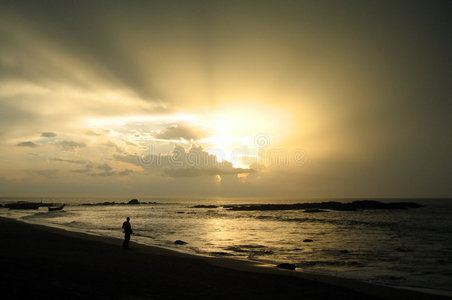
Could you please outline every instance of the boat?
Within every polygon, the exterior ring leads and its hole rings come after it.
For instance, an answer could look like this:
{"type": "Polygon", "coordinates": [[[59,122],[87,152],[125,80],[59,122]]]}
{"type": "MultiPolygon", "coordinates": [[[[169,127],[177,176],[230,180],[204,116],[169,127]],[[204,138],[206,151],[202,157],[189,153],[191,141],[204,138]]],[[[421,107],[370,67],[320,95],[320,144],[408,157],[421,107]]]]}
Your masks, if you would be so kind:
{"type": "Polygon", "coordinates": [[[65,206],[65,204],[63,204],[59,206],[55,206],[53,207],[49,206],[48,209],[49,213],[51,211],[57,211],[62,210],[65,206]]]}

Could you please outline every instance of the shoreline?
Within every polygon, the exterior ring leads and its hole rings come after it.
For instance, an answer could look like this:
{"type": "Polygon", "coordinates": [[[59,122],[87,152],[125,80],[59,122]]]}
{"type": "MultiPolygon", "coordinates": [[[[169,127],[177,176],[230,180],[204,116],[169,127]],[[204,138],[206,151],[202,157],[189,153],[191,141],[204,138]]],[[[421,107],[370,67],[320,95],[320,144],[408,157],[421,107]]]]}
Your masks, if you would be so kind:
{"type": "MultiPolygon", "coordinates": [[[[323,289],[327,289],[326,295],[327,299],[329,294],[337,292],[348,294],[348,298],[357,299],[363,296],[384,299],[451,299],[446,296],[442,296],[411,289],[378,285],[357,280],[317,274],[308,273],[301,271],[289,271],[251,261],[231,258],[202,256],[185,253],[170,249],[131,242],[132,251],[128,252],[139,256],[143,260],[150,260],[157,256],[167,263],[163,267],[173,266],[173,260],[179,261],[189,269],[201,265],[205,268],[205,263],[213,274],[233,272],[237,272],[236,277],[248,279],[248,275],[277,277],[281,285],[286,285],[285,281],[294,281],[309,286],[313,285],[320,286],[309,293],[323,293],[323,289]]],[[[93,244],[101,244],[103,248],[112,249],[121,252],[114,255],[124,255],[124,250],[120,249],[121,239],[96,235],[30,223],[8,218],[0,217],[1,227],[26,227],[28,231],[33,231],[37,234],[50,235],[58,243],[65,239],[65,244],[72,244],[87,243],[87,247],[93,244]]],[[[81,248],[76,254],[82,256],[91,251],[81,248]]],[[[24,249],[16,249],[12,246],[14,251],[21,250],[26,255],[30,255],[33,261],[33,253],[24,252],[24,249]]],[[[50,255],[54,250],[43,247],[50,255]]],[[[8,241],[3,236],[7,233],[1,232],[3,240],[8,241]]],[[[174,277],[170,274],[163,274],[169,278],[174,277]]],[[[290,285],[291,288],[298,288],[298,283],[294,286],[290,285]]],[[[81,258],[74,257],[73,260],[77,261],[81,258]]],[[[136,271],[145,272],[137,267],[136,271]]],[[[289,289],[288,296],[293,293],[289,289]]],[[[212,285],[219,284],[211,281],[212,285]]],[[[58,256],[58,251],[53,254],[58,256]]],[[[298,294],[294,289],[293,294],[298,294]]],[[[18,240],[22,237],[14,237],[18,240]]],[[[188,272],[187,276],[193,275],[188,272]]]]}

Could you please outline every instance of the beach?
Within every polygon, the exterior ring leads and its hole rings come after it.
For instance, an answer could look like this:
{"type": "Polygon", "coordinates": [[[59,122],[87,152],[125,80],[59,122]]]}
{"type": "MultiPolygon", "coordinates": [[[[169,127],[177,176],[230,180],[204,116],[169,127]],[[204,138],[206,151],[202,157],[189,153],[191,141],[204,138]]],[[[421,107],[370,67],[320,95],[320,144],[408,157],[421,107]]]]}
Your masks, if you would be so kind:
{"type": "Polygon", "coordinates": [[[431,295],[407,290],[369,284],[358,281],[278,269],[273,266],[265,266],[227,258],[206,257],[180,253],[162,248],[142,245],[132,242],[129,250],[122,249],[120,239],[96,236],[38,225],[34,225],[0,217],[0,237],[3,243],[0,248],[2,297],[13,299],[23,298],[108,299],[208,299],[216,298],[225,299],[273,299],[277,298],[334,299],[449,299],[445,297],[431,295]]]}

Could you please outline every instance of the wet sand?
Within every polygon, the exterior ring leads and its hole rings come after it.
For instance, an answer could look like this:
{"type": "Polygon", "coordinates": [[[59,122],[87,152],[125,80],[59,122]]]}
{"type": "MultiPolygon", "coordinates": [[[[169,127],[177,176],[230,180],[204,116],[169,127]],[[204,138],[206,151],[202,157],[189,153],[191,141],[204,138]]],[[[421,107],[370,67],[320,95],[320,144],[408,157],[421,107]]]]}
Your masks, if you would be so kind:
{"type": "Polygon", "coordinates": [[[451,299],[407,290],[374,285],[358,281],[285,270],[224,258],[209,258],[185,254],[161,248],[141,245],[131,242],[131,249],[127,250],[121,249],[122,241],[117,239],[101,237],[42,226],[28,224],[0,217],[0,263],[1,267],[0,278],[1,295],[3,299],[41,298],[79,299],[280,299],[451,299]]]}

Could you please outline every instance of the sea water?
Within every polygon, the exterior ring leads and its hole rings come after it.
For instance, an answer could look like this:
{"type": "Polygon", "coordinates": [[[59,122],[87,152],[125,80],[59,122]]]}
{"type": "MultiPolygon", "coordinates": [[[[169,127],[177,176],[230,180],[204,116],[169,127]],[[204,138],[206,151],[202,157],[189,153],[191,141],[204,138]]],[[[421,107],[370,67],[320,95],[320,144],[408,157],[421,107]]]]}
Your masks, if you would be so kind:
{"type": "Polygon", "coordinates": [[[63,211],[48,212],[44,207],[37,210],[14,210],[0,209],[0,216],[77,231],[106,236],[122,238],[121,226],[126,217],[130,217],[134,232],[133,241],[144,244],[169,248],[200,255],[225,256],[274,264],[285,262],[294,263],[303,271],[356,279],[387,285],[435,289],[452,292],[452,199],[402,200],[417,202],[426,206],[421,208],[401,210],[377,210],[337,211],[329,210],[325,212],[309,213],[302,210],[256,211],[234,211],[221,206],[233,204],[302,203],[302,200],[202,199],[140,199],[140,201],[156,203],[140,205],[87,206],[82,203],[101,203],[106,201],[127,202],[129,199],[95,198],[1,198],[0,203],[22,200],[67,203],[63,211]],[[185,245],[174,245],[175,240],[185,240],[185,245]],[[196,205],[209,205],[198,209],[196,205]]]}

